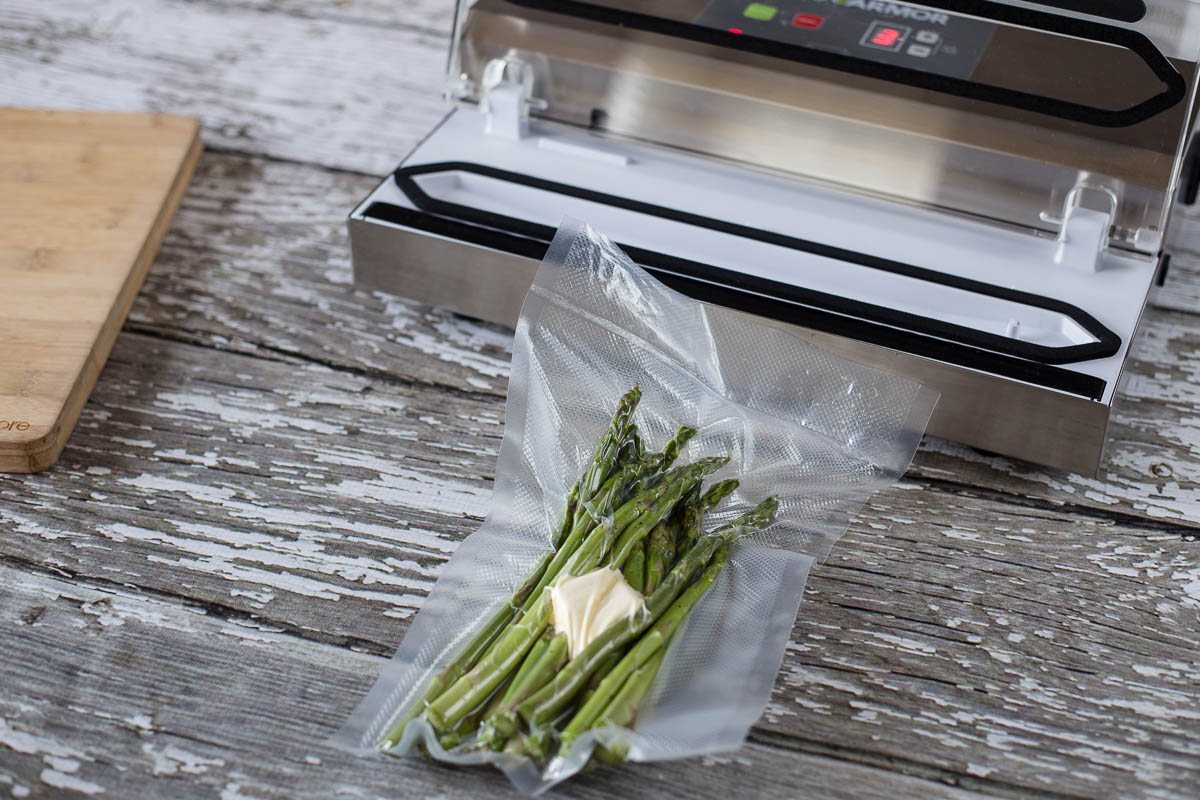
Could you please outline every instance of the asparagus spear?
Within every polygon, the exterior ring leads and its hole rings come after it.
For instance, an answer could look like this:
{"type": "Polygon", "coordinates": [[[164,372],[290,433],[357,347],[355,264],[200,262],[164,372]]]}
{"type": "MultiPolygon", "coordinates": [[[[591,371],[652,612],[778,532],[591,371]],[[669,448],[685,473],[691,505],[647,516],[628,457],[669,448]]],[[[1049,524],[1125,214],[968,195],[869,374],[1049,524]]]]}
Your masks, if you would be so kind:
{"type": "Polygon", "coordinates": [[[439,742],[445,751],[452,749],[463,741],[478,727],[480,720],[484,719],[501,703],[503,695],[511,682],[511,677],[501,684],[487,701],[466,717],[452,730],[439,737],[439,742]]]}
{"type": "Polygon", "coordinates": [[[516,688],[520,686],[524,678],[537,663],[554,637],[552,629],[548,627],[530,650],[515,674],[503,695],[502,703],[507,703],[513,698],[516,688]]]}
{"type": "Polygon", "coordinates": [[[563,569],[580,545],[594,530],[600,522],[608,519],[611,513],[615,521],[614,509],[626,503],[631,492],[629,487],[641,484],[646,476],[660,470],[661,455],[650,455],[638,463],[628,465],[612,476],[602,487],[593,501],[581,503],[577,513],[577,522],[548,567],[539,583],[525,603],[526,611],[540,595],[542,591],[562,573],[563,569]]]}
{"type": "Polygon", "coordinates": [[[629,439],[633,444],[633,457],[635,461],[642,458],[646,455],[646,450],[644,441],[641,437],[636,424],[630,426],[629,439]]]}
{"type": "MultiPolygon", "coordinates": [[[[421,701],[415,703],[387,735],[381,744],[386,749],[392,747],[399,739],[407,722],[414,718],[480,660],[507,625],[529,611],[542,592],[568,563],[584,533],[592,530],[588,524],[581,524],[557,551],[544,554],[524,583],[513,596],[511,604],[523,603],[518,609],[510,605],[501,609],[489,620],[484,629],[455,660],[437,675],[421,701]]],[[[594,506],[599,514],[607,514],[616,498],[622,494],[624,485],[636,479],[641,471],[658,469],[656,462],[630,466],[606,481],[594,506]]]]}
{"type": "Polygon", "coordinates": [[[579,491],[579,483],[577,482],[572,488],[568,495],[566,508],[564,514],[563,521],[558,532],[552,541],[552,549],[558,550],[571,531],[573,526],[578,501],[579,491]]]}
{"type": "Polygon", "coordinates": [[[627,428],[616,463],[622,465],[634,462],[641,459],[645,454],[645,447],[636,423],[630,423],[627,428]]]}
{"type": "Polygon", "coordinates": [[[697,433],[697,429],[687,426],[680,426],[672,438],[664,447],[663,453],[664,457],[664,468],[670,466],[675,460],[682,449],[697,433]]]}
{"type": "Polygon", "coordinates": [[[598,687],[604,677],[620,660],[624,656],[624,652],[614,652],[604,661],[600,665],[589,680],[584,690],[580,696],[580,705],[586,702],[598,687]]]}
{"type": "Polygon", "coordinates": [[[677,459],[680,449],[697,433],[696,429],[686,426],[681,426],[666,444],[662,452],[645,455],[644,459],[647,466],[641,474],[627,484],[624,490],[624,494],[619,496],[619,500],[624,501],[653,487],[666,478],[669,469],[677,459]]]}
{"type": "Polygon", "coordinates": [[[644,562],[643,593],[648,595],[652,593],[665,573],[671,568],[677,557],[677,543],[682,539],[685,519],[689,514],[699,520],[701,514],[696,508],[701,500],[701,486],[698,482],[677,505],[668,518],[656,526],[651,532],[645,544],[646,554],[644,562]]]}
{"type": "MultiPolygon", "coordinates": [[[[618,499],[629,494],[628,487],[635,485],[648,474],[660,474],[667,455],[645,457],[636,463],[628,464],[608,478],[592,501],[580,503],[577,483],[568,502],[568,513],[574,505],[579,521],[555,552],[544,555],[542,562],[527,581],[520,594],[525,600],[515,619],[529,610],[544,590],[569,563],[579,543],[596,526],[592,515],[598,518],[606,517],[617,504],[618,499]]],[[[473,652],[469,664],[442,678],[438,694],[478,661],[485,651],[473,652]]],[[[682,428],[677,432],[675,441],[686,441],[691,435],[682,428]]],[[[486,644],[493,644],[500,629],[497,628],[486,644]]],[[[631,436],[637,437],[636,426],[629,424],[631,436]]],[[[427,699],[426,705],[436,698],[436,694],[427,699]]],[[[564,530],[568,521],[564,518],[564,530]]],[[[416,715],[411,713],[408,718],[416,715]]]]}
{"type": "Polygon", "coordinates": [[[663,458],[661,454],[652,454],[639,460],[624,464],[614,471],[591,499],[577,504],[575,512],[574,523],[575,528],[581,528],[586,532],[593,525],[642,490],[649,487],[651,476],[661,477],[662,462],[663,458]]]}
{"type": "Polygon", "coordinates": [[[552,681],[521,703],[517,710],[533,730],[545,725],[566,707],[606,657],[633,640],[658,619],[688,583],[692,574],[709,560],[717,548],[731,543],[742,536],[771,524],[778,505],[777,498],[771,497],[737,520],[700,538],[678,562],[646,602],[647,614],[633,616],[612,626],[599,635],[561,670],[552,681]]]}
{"type": "MultiPolygon", "coordinates": [[[[551,609],[546,594],[538,589],[532,604],[519,621],[505,629],[474,667],[459,678],[426,707],[425,713],[434,729],[440,733],[455,725],[472,709],[494,690],[507,674],[518,666],[548,623],[551,609]]],[[[580,575],[593,569],[616,536],[632,529],[635,542],[669,512],[681,495],[713,468],[712,458],[672,470],[673,477],[619,508],[611,519],[598,524],[561,567],[570,575],[580,575]]],[[[552,571],[564,552],[560,550],[542,578],[541,586],[547,585],[560,574],[552,571]]]]}
{"type": "Polygon", "coordinates": [[[609,427],[598,442],[593,459],[580,481],[579,500],[584,501],[592,498],[607,478],[625,440],[632,416],[641,397],[641,390],[636,386],[623,396],[618,405],[618,409],[609,427]]]}
{"type": "MultiPolygon", "coordinates": [[[[606,725],[621,727],[632,727],[639,707],[657,675],[667,651],[665,642],[645,663],[631,674],[614,697],[610,705],[603,713],[595,727],[606,725]]],[[[623,762],[627,756],[628,748],[625,743],[614,743],[610,745],[599,745],[593,756],[599,761],[610,765],[623,762]]],[[[562,753],[567,751],[565,739],[562,753]]]]}
{"type": "Polygon", "coordinates": [[[677,542],[677,556],[688,550],[700,536],[703,515],[716,506],[727,496],[738,487],[739,483],[738,479],[729,479],[713,484],[699,499],[699,503],[685,507],[680,522],[681,529],[679,538],[677,542]]]}
{"type": "Polygon", "coordinates": [[[630,586],[639,592],[643,591],[645,576],[645,564],[646,550],[645,543],[642,542],[632,548],[630,554],[622,568],[623,575],[630,586]]]}
{"type": "Polygon", "coordinates": [[[504,700],[487,715],[480,730],[479,741],[480,748],[497,749],[512,735],[513,726],[506,724],[504,709],[512,704],[514,698],[519,698],[528,695],[528,686],[537,687],[543,685],[558,671],[568,658],[568,649],[566,635],[560,634],[553,637],[536,662],[526,673],[514,680],[504,700]]]}
{"type": "Polygon", "coordinates": [[[567,661],[568,651],[567,638],[565,634],[560,634],[553,637],[535,664],[521,679],[519,685],[514,685],[512,695],[514,697],[523,696],[524,687],[529,684],[534,685],[541,685],[567,661]]]}
{"type": "Polygon", "coordinates": [[[518,622],[507,628],[494,645],[472,670],[461,677],[425,708],[425,714],[435,731],[441,733],[457,724],[467,713],[486,697],[501,683],[505,676],[519,665],[544,629],[550,616],[550,608],[543,595],[518,622]]]}
{"type": "MultiPolygon", "coordinates": [[[[645,548],[646,553],[644,565],[645,570],[643,588],[644,594],[652,594],[670,565],[669,561],[674,561],[675,543],[670,520],[664,520],[656,525],[646,541],[645,548]]],[[[687,502],[686,497],[681,503],[687,502]]]]}
{"type": "Polygon", "coordinates": [[[688,587],[600,682],[595,691],[581,706],[562,733],[562,750],[564,755],[574,739],[600,722],[611,703],[615,703],[618,690],[657,652],[664,649],[679,626],[711,586],[727,561],[727,548],[720,548],[715,554],[697,581],[688,587]]]}
{"type": "Polygon", "coordinates": [[[548,755],[551,744],[552,732],[550,726],[537,731],[531,732],[523,737],[524,741],[522,746],[525,753],[535,760],[544,761],[548,755]]]}

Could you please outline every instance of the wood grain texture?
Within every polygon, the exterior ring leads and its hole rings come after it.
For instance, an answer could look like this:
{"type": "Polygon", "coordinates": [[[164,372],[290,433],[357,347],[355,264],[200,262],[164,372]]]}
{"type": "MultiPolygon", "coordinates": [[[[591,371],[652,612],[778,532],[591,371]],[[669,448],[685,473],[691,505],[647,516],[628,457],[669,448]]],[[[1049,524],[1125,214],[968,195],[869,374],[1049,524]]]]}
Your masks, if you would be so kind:
{"type": "Polygon", "coordinates": [[[6,232],[0,251],[0,343],[0,472],[32,472],[48,468],[59,455],[152,261],[201,151],[196,121],[171,115],[88,113],[0,108],[0,220],[6,232]]]}
{"type": "MultiPolygon", "coordinates": [[[[755,741],[939,780],[972,775],[980,792],[1085,797],[1178,796],[1200,767],[1194,687],[1200,679],[1200,551],[1179,531],[1155,531],[1053,510],[1026,509],[938,486],[909,483],[874,498],[825,566],[815,571],[771,705],[755,741]]],[[[12,532],[0,542],[0,560],[37,575],[59,574],[81,584],[118,587],[278,637],[381,658],[392,652],[443,564],[486,509],[500,424],[498,403],[489,398],[455,399],[422,387],[305,363],[213,351],[133,333],[123,335],[71,445],[55,473],[0,482],[0,523],[12,532]]],[[[305,712],[331,732],[353,700],[341,707],[305,712]]]]}
{"type": "MultiPolygon", "coordinates": [[[[367,0],[224,0],[31,4],[0,0],[0,103],[36,97],[51,105],[186,109],[202,117],[206,140],[247,155],[207,153],[68,448],[54,471],[0,482],[0,796],[347,797],[510,797],[505,780],[487,770],[455,770],[415,760],[354,760],[323,745],[393,651],[445,561],[486,512],[503,418],[511,332],[351,286],[343,216],[436,116],[443,43],[434,25],[389,20],[390,4],[367,0]]],[[[571,782],[556,797],[1188,797],[1199,775],[1200,542],[1188,523],[1197,518],[1199,279],[1199,259],[1176,266],[1139,342],[1104,474],[1094,481],[927,440],[904,484],[874,498],[811,581],[770,706],[746,747],[728,757],[602,770],[571,782]]],[[[394,7],[431,15],[430,0],[394,7]]]]}
{"type": "MultiPolygon", "coordinates": [[[[446,35],[408,27],[381,27],[272,11],[268,2],[258,6],[164,0],[55,0],[51,3],[0,0],[0,73],[6,77],[0,95],[7,104],[97,110],[146,110],[185,114],[202,119],[206,145],[382,175],[446,112],[439,93],[445,61],[446,35]]],[[[308,3],[309,9],[330,8],[332,3],[308,3]]]]}
{"type": "MultiPolygon", "coordinates": [[[[500,775],[489,770],[461,770],[415,759],[355,760],[323,743],[339,716],[348,712],[383,662],[380,657],[295,639],[264,624],[223,618],[209,610],[165,602],[112,585],[101,586],[0,566],[0,615],[15,623],[0,628],[6,682],[0,705],[0,792],[14,797],[67,796],[274,798],[384,797],[421,798],[466,797],[519,798],[500,775]],[[47,685],[45,674],[70,673],[72,680],[47,685]],[[12,656],[23,651],[46,654],[36,662],[12,656]]],[[[922,778],[898,776],[887,770],[753,742],[730,756],[600,770],[580,777],[554,795],[574,798],[673,797],[686,785],[689,797],[721,799],[736,791],[748,796],[786,796],[795,785],[810,786],[829,798],[884,800],[971,800],[984,796],[922,778]]]]}

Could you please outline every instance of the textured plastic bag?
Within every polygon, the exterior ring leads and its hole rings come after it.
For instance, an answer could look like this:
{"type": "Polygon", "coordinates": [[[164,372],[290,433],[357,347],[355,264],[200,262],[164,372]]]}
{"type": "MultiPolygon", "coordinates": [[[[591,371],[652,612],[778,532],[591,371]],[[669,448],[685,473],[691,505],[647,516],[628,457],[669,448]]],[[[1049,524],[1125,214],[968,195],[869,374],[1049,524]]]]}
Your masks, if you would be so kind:
{"type": "Polygon", "coordinates": [[[622,394],[637,383],[644,394],[634,418],[649,446],[660,447],[681,424],[699,428],[679,461],[730,453],[733,460],[711,478],[739,477],[740,488],[706,518],[706,527],[729,521],[772,494],[781,498],[776,524],[737,543],[726,567],[675,638],[633,730],[608,728],[579,737],[566,757],[554,758],[543,770],[525,756],[469,750],[469,743],[446,752],[425,720],[411,721],[393,755],[408,753],[421,741],[431,757],[457,764],[494,763],[523,792],[537,794],[580,770],[598,740],[628,742],[631,761],[669,759],[736,749],[765,708],[794,623],[810,565],[824,556],[868,495],[898,478],[907,468],[938,396],[910,380],[838,358],[772,325],[732,311],[699,303],[666,287],[631,262],[617,246],[585,225],[568,220],[559,229],[525,301],[515,336],[506,418],[489,518],[457,548],[389,665],[334,741],[356,752],[370,752],[404,709],[423,693],[430,678],[510,595],[539,556],[549,548],[571,487],[583,471],[622,394]]]}

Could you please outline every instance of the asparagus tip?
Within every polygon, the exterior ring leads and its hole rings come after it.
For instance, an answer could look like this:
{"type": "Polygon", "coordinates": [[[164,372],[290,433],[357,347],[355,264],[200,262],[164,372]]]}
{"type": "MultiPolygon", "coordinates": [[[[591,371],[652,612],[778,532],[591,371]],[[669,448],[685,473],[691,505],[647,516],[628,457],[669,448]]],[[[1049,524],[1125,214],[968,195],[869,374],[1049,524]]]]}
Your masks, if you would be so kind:
{"type": "Polygon", "coordinates": [[[734,491],[739,485],[738,479],[728,479],[713,484],[704,494],[700,501],[701,505],[705,510],[713,508],[722,500],[734,491]]]}
{"type": "Polygon", "coordinates": [[[743,524],[756,530],[764,528],[770,525],[774,522],[779,505],[779,498],[773,495],[762,501],[742,518],[743,524]]]}

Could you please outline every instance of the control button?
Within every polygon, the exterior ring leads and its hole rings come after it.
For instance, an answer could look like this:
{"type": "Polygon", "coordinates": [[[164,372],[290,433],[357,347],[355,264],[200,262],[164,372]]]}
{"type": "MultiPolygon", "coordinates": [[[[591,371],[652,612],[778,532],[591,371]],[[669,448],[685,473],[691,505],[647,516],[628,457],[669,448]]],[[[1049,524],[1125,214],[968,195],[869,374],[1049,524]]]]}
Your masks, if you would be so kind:
{"type": "Polygon", "coordinates": [[[805,13],[797,13],[792,21],[792,25],[796,27],[815,30],[822,26],[824,19],[822,16],[805,13]]]}
{"type": "Polygon", "coordinates": [[[875,20],[860,40],[860,44],[867,47],[895,52],[900,52],[911,30],[909,27],[890,24],[875,20]]]}
{"type": "Polygon", "coordinates": [[[941,36],[936,32],[931,30],[920,30],[915,35],[915,41],[925,44],[934,44],[938,42],[941,36]]]}
{"type": "Polygon", "coordinates": [[[777,7],[760,3],[750,3],[745,9],[743,13],[745,17],[762,21],[769,21],[775,17],[778,11],[777,7]]]}
{"type": "Polygon", "coordinates": [[[925,58],[929,56],[932,52],[931,48],[925,45],[917,44],[913,44],[907,49],[907,53],[912,56],[925,58]]]}

